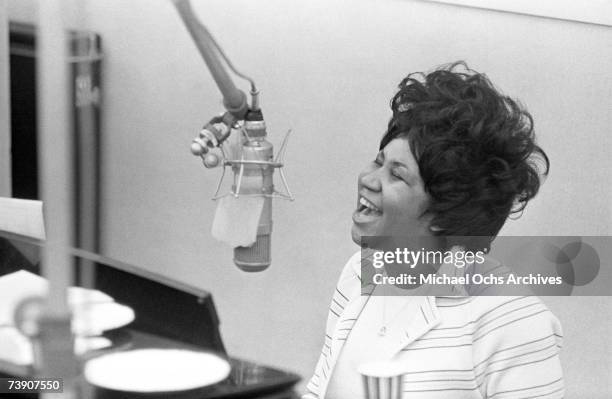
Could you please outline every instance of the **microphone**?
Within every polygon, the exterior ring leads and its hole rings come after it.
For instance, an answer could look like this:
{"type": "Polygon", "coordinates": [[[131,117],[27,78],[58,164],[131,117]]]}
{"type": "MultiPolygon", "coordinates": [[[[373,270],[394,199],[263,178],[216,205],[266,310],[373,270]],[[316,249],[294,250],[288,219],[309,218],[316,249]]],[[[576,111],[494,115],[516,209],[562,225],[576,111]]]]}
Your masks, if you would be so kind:
{"type": "Polygon", "coordinates": [[[266,125],[261,110],[251,108],[240,122],[236,121],[229,112],[211,119],[192,142],[191,149],[193,155],[200,156],[206,168],[223,167],[223,171],[212,199],[217,200],[230,196],[238,200],[242,197],[244,202],[221,202],[222,214],[231,220],[228,229],[227,220],[217,230],[213,222],[213,236],[234,246],[234,263],[242,270],[248,272],[264,271],[271,263],[272,202],[273,198],[294,200],[283,172],[283,159],[290,131],[286,134],[275,159],[273,146],[267,139],[266,125]],[[231,167],[233,174],[233,182],[230,193],[218,195],[223,184],[227,166],[231,167]],[[253,216],[258,217],[255,242],[248,246],[234,244],[245,241],[252,242],[252,237],[248,232],[253,220],[253,216]],[[276,191],[273,178],[275,168],[279,170],[279,174],[286,194],[276,191]],[[228,138],[236,129],[240,139],[239,143],[229,143],[228,138]],[[250,198],[263,198],[263,204],[247,200],[250,198]],[[240,237],[231,237],[227,234],[235,234],[240,237]],[[258,211],[259,215],[251,214],[258,211]],[[236,212],[239,216],[231,215],[236,212]]]}
{"type": "MultiPolygon", "coordinates": [[[[206,168],[223,166],[223,172],[212,199],[217,200],[229,195],[236,197],[263,197],[263,207],[260,214],[255,242],[249,246],[234,246],[234,262],[242,271],[253,272],[265,270],[271,263],[272,198],[293,199],[282,170],[282,161],[289,133],[288,131],[275,160],[273,146],[267,139],[266,127],[259,104],[259,93],[253,80],[236,69],[207,29],[198,21],[188,0],[173,0],[174,5],[193,39],[223,97],[223,104],[227,112],[220,116],[213,117],[204,127],[193,141],[191,147],[192,154],[201,157],[206,168]],[[249,107],[245,94],[235,86],[231,78],[223,66],[223,62],[238,76],[251,82],[251,103],[249,107]],[[224,149],[226,141],[234,130],[240,131],[240,151],[231,150],[233,156],[228,158],[224,149]],[[231,166],[234,177],[231,193],[218,197],[227,166],[231,166]],[[286,194],[275,191],[273,180],[273,171],[278,168],[286,194]],[[248,183],[258,179],[261,176],[261,183],[254,185],[248,183]]],[[[242,213],[258,209],[261,203],[247,202],[242,213]],[[248,204],[257,205],[249,209],[248,204]]],[[[250,220],[257,215],[249,214],[250,220]]],[[[246,241],[251,243],[252,235],[246,241]]],[[[245,222],[239,219],[238,223],[245,222]]]]}
{"type": "Polygon", "coordinates": [[[239,246],[234,249],[234,262],[242,271],[253,272],[265,270],[271,263],[272,202],[272,196],[274,192],[273,178],[274,166],[269,164],[273,161],[273,145],[266,140],[266,129],[261,111],[251,111],[246,115],[244,127],[249,139],[242,145],[242,160],[257,162],[253,163],[231,166],[236,177],[236,183],[232,187],[232,191],[239,195],[247,195],[264,196],[264,202],[257,230],[257,237],[255,243],[249,247],[239,246]],[[249,177],[262,176],[261,187],[247,188],[240,187],[244,176],[249,177]]]}

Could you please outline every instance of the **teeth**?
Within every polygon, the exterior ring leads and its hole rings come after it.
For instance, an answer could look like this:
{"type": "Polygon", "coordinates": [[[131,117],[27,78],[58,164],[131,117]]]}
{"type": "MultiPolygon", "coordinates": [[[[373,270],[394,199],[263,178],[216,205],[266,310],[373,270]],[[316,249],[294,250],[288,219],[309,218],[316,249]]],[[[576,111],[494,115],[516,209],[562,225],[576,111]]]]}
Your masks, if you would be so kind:
{"type": "Polygon", "coordinates": [[[380,212],[380,211],[376,206],[366,199],[362,197],[360,197],[359,202],[360,204],[368,209],[376,212],[380,212]]]}

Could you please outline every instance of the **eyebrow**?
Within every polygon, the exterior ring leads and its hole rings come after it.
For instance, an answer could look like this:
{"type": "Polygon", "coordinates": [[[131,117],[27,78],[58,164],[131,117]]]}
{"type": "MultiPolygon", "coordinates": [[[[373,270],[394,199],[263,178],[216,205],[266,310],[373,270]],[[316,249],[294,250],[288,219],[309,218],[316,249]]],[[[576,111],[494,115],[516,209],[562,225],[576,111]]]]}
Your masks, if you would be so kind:
{"type": "Polygon", "coordinates": [[[398,166],[406,168],[408,171],[412,171],[411,170],[405,163],[395,160],[390,160],[392,161],[388,161],[394,166],[398,166]]]}
{"type": "MultiPolygon", "coordinates": [[[[411,168],[403,162],[398,160],[392,159],[391,160],[387,161],[393,165],[391,166],[399,166],[403,167],[409,171],[412,172],[411,168]]],[[[381,157],[383,161],[387,159],[386,158],[383,150],[380,150],[377,156],[379,156],[381,157]]]]}

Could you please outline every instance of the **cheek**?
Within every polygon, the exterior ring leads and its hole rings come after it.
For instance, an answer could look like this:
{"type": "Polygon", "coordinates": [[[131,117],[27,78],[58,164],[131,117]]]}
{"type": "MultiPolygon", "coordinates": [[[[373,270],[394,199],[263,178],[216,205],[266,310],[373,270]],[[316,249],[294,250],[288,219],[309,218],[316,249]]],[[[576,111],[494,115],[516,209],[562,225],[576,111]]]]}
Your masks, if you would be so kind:
{"type": "Polygon", "coordinates": [[[423,193],[422,195],[419,195],[418,200],[418,205],[419,206],[415,207],[415,211],[418,215],[420,217],[427,211],[429,207],[430,201],[427,195],[423,193]]]}
{"type": "Polygon", "coordinates": [[[421,217],[427,209],[428,205],[427,196],[418,194],[410,195],[402,195],[389,196],[388,201],[385,205],[385,217],[387,225],[391,225],[406,226],[406,224],[413,226],[422,222],[421,217]]]}

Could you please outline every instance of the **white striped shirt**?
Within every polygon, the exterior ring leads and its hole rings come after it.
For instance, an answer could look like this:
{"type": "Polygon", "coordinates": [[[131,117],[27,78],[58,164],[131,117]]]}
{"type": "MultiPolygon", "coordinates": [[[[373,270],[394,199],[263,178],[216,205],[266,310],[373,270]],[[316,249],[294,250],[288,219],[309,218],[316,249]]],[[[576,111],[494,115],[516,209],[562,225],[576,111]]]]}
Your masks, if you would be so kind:
{"type": "MultiPolygon", "coordinates": [[[[402,364],[404,371],[404,397],[430,399],[558,399],[564,396],[563,377],[559,357],[563,332],[558,320],[536,296],[514,297],[502,296],[444,297],[418,296],[418,309],[414,317],[402,318],[402,314],[397,316],[405,338],[389,346],[381,356],[402,364]]],[[[359,251],[348,262],[341,275],[330,305],[323,348],[313,376],[307,385],[306,399],[325,398],[329,382],[341,352],[359,316],[369,299],[369,295],[361,295],[360,271],[361,257],[359,251]]]]}

